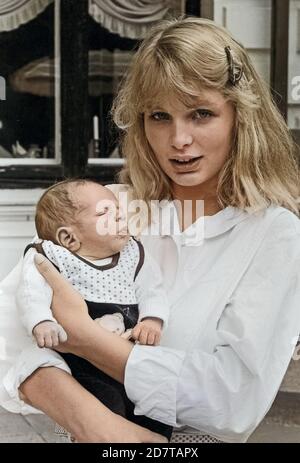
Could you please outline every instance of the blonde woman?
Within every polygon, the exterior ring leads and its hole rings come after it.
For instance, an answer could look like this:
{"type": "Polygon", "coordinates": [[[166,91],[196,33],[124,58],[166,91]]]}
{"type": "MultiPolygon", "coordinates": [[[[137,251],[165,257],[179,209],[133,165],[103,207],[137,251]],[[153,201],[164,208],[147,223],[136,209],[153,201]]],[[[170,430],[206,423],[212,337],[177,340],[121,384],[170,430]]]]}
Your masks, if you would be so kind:
{"type": "MultiPolygon", "coordinates": [[[[86,314],[84,302],[41,255],[37,259],[37,266],[54,290],[53,308],[56,318],[68,332],[68,342],[60,348],[84,357],[113,378],[124,383],[129,398],[135,405],[135,413],[146,415],[176,428],[172,441],[245,442],[263,418],[272,404],[291,359],[300,330],[299,296],[300,230],[298,217],[299,197],[299,177],[295,148],[285,123],[273,103],[268,90],[257,74],[244,48],[223,29],[210,21],[197,18],[163,21],[155,27],[141,45],[120,90],[113,109],[114,120],[123,131],[122,149],[127,163],[120,177],[125,186],[115,186],[114,191],[127,190],[133,198],[145,200],[152,211],[140,239],[161,265],[171,306],[171,320],[159,347],[135,345],[94,325],[86,314]],[[160,220],[168,220],[175,211],[177,233],[166,233],[162,226],[158,235],[148,225],[153,216],[152,200],[167,200],[158,205],[160,220]],[[191,222],[185,221],[188,211],[191,222]]],[[[45,349],[31,357],[35,360],[15,364],[6,376],[5,383],[15,407],[24,411],[28,404],[43,411],[67,429],[78,442],[164,442],[162,438],[110,412],[71,377],[63,361],[45,349]]]]}

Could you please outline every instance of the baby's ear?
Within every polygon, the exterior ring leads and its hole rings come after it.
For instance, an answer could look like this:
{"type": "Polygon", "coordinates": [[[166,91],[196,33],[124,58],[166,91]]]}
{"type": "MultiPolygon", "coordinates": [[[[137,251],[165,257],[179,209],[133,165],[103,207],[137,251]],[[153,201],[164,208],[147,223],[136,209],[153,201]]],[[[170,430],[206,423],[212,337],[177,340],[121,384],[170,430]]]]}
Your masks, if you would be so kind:
{"type": "Polygon", "coordinates": [[[79,249],[81,245],[80,241],[77,236],[72,227],[59,227],[56,233],[56,241],[62,246],[73,252],[77,252],[79,249]]]}

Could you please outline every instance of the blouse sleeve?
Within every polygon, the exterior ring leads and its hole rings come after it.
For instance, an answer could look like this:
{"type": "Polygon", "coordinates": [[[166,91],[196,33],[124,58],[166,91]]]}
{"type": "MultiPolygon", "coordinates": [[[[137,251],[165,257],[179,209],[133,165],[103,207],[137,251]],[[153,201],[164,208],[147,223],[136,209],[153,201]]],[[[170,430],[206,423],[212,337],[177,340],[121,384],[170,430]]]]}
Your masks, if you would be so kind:
{"type": "Polygon", "coordinates": [[[129,358],[125,373],[125,386],[128,396],[135,404],[135,414],[143,414],[173,426],[187,425],[230,442],[245,441],[263,418],[272,404],[291,359],[300,330],[300,313],[299,309],[300,291],[299,271],[300,267],[300,240],[299,221],[281,214],[276,220],[272,228],[272,233],[262,244],[250,266],[230,299],[217,324],[214,349],[209,353],[197,347],[187,352],[164,347],[135,346],[129,358]]]}
{"type": "Polygon", "coordinates": [[[166,293],[163,287],[161,271],[159,266],[149,253],[145,252],[144,262],[135,280],[135,291],[139,307],[139,321],[140,321],[147,317],[153,317],[160,318],[163,322],[163,329],[166,329],[169,316],[169,305],[166,293]]]}

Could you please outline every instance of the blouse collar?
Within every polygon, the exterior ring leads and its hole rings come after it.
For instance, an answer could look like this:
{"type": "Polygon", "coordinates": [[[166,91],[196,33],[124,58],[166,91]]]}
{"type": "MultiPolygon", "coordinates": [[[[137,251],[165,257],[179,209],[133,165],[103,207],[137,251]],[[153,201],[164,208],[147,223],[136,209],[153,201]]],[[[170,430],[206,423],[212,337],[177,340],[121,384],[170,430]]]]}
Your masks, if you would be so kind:
{"type": "Polygon", "coordinates": [[[214,238],[225,233],[250,216],[249,213],[237,208],[229,206],[211,216],[201,216],[197,221],[181,232],[179,226],[178,217],[175,205],[172,201],[169,201],[160,206],[159,205],[160,211],[159,217],[154,218],[152,224],[152,232],[153,232],[163,237],[170,236],[179,244],[186,246],[197,246],[203,243],[204,239],[209,239],[214,238]],[[170,217],[171,219],[172,226],[170,226],[170,217]]]}

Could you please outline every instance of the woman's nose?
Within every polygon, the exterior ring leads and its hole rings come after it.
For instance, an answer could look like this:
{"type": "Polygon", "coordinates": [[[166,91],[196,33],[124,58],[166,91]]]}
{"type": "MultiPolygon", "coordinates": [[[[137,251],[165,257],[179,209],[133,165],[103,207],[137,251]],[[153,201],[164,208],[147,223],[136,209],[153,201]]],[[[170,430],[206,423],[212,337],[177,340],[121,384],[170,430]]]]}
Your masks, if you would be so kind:
{"type": "Polygon", "coordinates": [[[174,148],[179,149],[181,149],[192,144],[193,140],[193,136],[191,132],[191,129],[188,124],[182,123],[178,122],[180,123],[174,123],[172,128],[171,137],[171,144],[174,148]]]}

